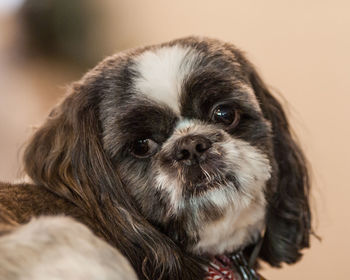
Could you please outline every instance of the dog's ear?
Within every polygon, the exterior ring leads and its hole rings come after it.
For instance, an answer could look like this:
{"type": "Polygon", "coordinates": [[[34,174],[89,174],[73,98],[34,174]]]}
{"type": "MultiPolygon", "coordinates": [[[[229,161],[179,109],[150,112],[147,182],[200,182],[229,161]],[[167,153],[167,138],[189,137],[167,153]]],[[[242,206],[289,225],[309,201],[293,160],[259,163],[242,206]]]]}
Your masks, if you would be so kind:
{"type": "Polygon", "coordinates": [[[26,172],[36,184],[44,186],[51,191],[75,204],[94,220],[99,233],[110,243],[119,249],[129,260],[137,272],[140,279],[195,279],[204,272],[198,260],[184,254],[169,238],[158,231],[139,214],[118,175],[110,159],[104,150],[101,138],[101,127],[99,119],[99,106],[102,93],[97,91],[98,86],[77,83],[72,87],[72,91],[61,104],[54,109],[47,120],[36,132],[26,148],[24,156],[24,166],[26,172]]]}
{"type": "Polygon", "coordinates": [[[95,182],[97,178],[103,178],[98,173],[102,172],[106,173],[110,167],[107,162],[103,161],[104,157],[103,151],[98,140],[98,123],[95,106],[93,104],[98,100],[86,100],[87,97],[79,84],[72,87],[72,93],[65,98],[50,114],[47,120],[36,132],[26,148],[24,155],[24,165],[25,171],[32,179],[35,183],[46,187],[58,195],[74,203],[82,209],[86,210],[93,209],[98,201],[98,195],[103,194],[96,188],[106,186],[105,182],[95,182]]]}
{"type": "Polygon", "coordinates": [[[292,263],[298,261],[301,256],[300,250],[309,246],[309,237],[311,230],[311,217],[309,205],[309,199],[310,185],[306,161],[303,153],[293,137],[286,115],[281,105],[275,97],[271,94],[266,86],[253,67],[250,68],[250,81],[263,111],[265,118],[271,121],[273,137],[273,150],[275,162],[272,162],[273,168],[272,178],[267,189],[268,211],[267,218],[267,225],[260,257],[274,266],[280,266],[281,262],[292,263]]]}

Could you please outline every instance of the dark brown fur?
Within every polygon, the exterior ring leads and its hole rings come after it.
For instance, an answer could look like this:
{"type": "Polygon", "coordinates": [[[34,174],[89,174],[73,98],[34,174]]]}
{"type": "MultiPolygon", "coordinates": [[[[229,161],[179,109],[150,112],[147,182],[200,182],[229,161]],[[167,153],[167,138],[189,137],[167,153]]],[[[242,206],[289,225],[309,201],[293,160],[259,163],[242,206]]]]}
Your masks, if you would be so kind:
{"type": "Polygon", "coordinates": [[[82,222],[92,228],[94,227],[94,223],[76,206],[68,201],[63,199],[41,186],[30,184],[20,184],[14,185],[12,184],[0,183],[0,234],[6,230],[10,230],[21,224],[29,222],[31,218],[44,215],[60,215],[64,214],[73,217],[77,220],[82,222]]]}

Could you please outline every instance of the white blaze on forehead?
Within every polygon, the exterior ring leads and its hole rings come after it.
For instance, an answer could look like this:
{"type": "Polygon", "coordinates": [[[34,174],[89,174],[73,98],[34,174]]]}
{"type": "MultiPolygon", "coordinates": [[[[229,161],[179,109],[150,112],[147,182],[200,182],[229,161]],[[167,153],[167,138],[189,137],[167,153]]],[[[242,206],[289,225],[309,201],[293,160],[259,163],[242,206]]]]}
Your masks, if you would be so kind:
{"type": "Polygon", "coordinates": [[[181,118],[177,123],[175,128],[176,130],[180,130],[184,129],[189,128],[195,124],[196,123],[192,120],[185,118],[181,118]]]}
{"type": "Polygon", "coordinates": [[[184,80],[191,70],[195,61],[198,56],[192,49],[179,46],[173,46],[171,47],[164,47],[159,49],[146,51],[136,58],[136,62],[135,69],[139,74],[134,83],[134,88],[140,93],[145,94],[153,99],[166,104],[176,112],[179,113],[179,98],[181,91],[181,87],[184,80]]]}

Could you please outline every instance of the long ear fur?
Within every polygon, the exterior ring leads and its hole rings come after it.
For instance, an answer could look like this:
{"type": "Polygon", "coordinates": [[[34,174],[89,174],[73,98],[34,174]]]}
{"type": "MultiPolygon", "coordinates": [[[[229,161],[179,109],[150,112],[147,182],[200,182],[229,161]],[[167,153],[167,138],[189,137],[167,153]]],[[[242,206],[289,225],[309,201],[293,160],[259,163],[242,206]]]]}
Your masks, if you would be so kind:
{"type": "Polygon", "coordinates": [[[75,84],[72,89],[72,93],[53,111],[43,126],[36,132],[25,151],[24,162],[25,170],[35,183],[41,185],[78,206],[95,221],[99,228],[97,233],[103,237],[111,244],[118,248],[129,260],[138,274],[139,279],[201,279],[203,272],[199,260],[182,252],[169,238],[158,231],[141,216],[132,204],[131,199],[119,178],[110,160],[104,151],[100,137],[101,133],[98,108],[101,93],[96,92],[96,86],[83,84],[75,84]]]}
{"type": "Polygon", "coordinates": [[[280,266],[281,262],[293,263],[299,260],[301,256],[300,250],[309,246],[309,237],[311,230],[311,217],[309,205],[309,193],[310,185],[306,162],[303,153],[293,138],[290,127],[285,114],[280,103],[271,94],[255,70],[251,67],[250,81],[255,91],[257,97],[261,105],[264,115],[272,123],[273,137],[273,150],[276,161],[274,164],[274,174],[267,191],[268,204],[267,227],[260,256],[266,261],[275,266],[280,266]]]}

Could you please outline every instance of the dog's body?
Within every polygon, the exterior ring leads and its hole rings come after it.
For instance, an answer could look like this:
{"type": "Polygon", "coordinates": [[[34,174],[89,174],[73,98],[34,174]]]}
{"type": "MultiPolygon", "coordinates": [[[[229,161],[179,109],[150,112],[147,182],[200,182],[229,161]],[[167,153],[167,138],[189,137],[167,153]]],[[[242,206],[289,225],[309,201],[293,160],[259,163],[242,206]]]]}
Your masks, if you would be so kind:
{"type": "Polygon", "coordinates": [[[11,230],[22,224],[28,223],[33,217],[59,215],[66,215],[72,217],[81,222],[87,225],[91,228],[94,228],[94,223],[77,207],[75,205],[51,192],[42,186],[30,184],[10,184],[0,183],[0,232],[10,231],[11,230]]]}
{"type": "Polygon", "coordinates": [[[70,94],[50,115],[47,121],[36,133],[27,148],[24,156],[25,170],[34,183],[20,186],[1,186],[0,191],[0,231],[6,232],[16,225],[27,222],[32,216],[66,214],[85,224],[128,258],[140,279],[201,279],[205,277],[205,268],[214,256],[234,253],[242,249],[247,255],[263,233],[263,241],[259,257],[278,267],[282,262],[293,263],[301,257],[300,250],[308,246],[310,230],[310,214],[308,202],[309,182],[303,154],[293,139],[282,107],[270,93],[252,66],[236,48],[231,45],[215,40],[190,37],[159,45],[133,50],[108,58],[72,86],[70,94]]]}

